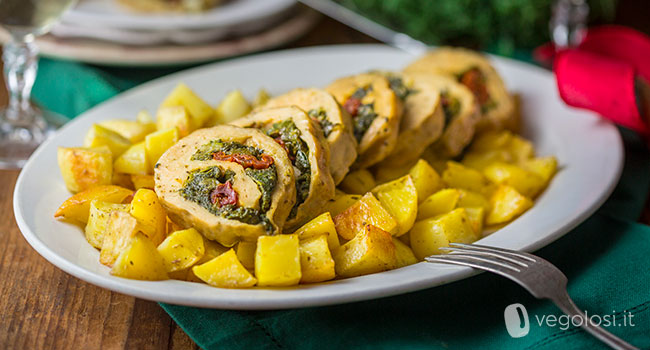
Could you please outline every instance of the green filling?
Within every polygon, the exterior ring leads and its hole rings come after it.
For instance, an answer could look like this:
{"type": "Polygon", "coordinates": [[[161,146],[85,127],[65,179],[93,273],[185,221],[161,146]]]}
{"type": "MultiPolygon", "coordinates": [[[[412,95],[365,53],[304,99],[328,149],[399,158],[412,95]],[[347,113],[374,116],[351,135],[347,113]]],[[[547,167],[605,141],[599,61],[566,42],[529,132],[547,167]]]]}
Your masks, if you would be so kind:
{"type": "Polygon", "coordinates": [[[297,208],[306,200],[309,194],[311,178],[311,167],[309,159],[309,149],[306,143],[300,138],[301,134],[300,130],[296,126],[292,119],[287,119],[280,122],[272,124],[270,128],[265,133],[272,138],[281,140],[286,148],[294,166],[298,170],[295,181],[297,194],[296,198],[296,202],[288,218],[296,217],[297,208]]]}
{"type": "Polygon", "coordinates": [[[259,204],[262,212],[268,211],[271,205],[272,199],[272,193],[275,186],[277,182],[277,176],[275,164],[273,164],[265,169],[259,169],[249,168],[245,169],[246,174],[254,180],[260,190],[261,194],[260,200],[259,204]]]}
{"type": "Polygon", "coordinates": [[[340,125],[337,123],[333,123],[327,119],[327,113],[324,109],[320,108],[318,109],[313,109],[309,110],[308,114],[312,119],[317,121],[320,125],[324,135],[326,139],[335,128],[340,125]]]}
{"type": "Polygon", "coordinates": [[[460,113],[461,105],[459,100],[455,97],[449,94],[448,90],[443,90],[440,94],[445,120],[445,129],[449,125],[454,118],[460,113]]]}
{"type": "Polygon", "coordinates": [[[237,142],[228,141],[224,141],[220,140],[213,140],[201,146],[190,159],[193,160],[203,161],[212,159],[212,154],[219,152],[222,152],[228,155],[235,154],[243,154],[255,156],[259,160],[263,152],[263,151],[251,146],[247,146],[237,142]]]}
{"type": "Polygon", "coordinates": [[[407,88],[402,79],[398,76],[388,75],[387,78],[389,82],[389,85],[391,89],[401,100],[405,100],[409,95],[416,91],[407,88]]]}
{"type": "MultiPolygon", "coordinates": [[[[357,114],[354,116],[354,128],[353,132],[357,142],[361,142],[361,140],[365,134],[368,130],[374,120],[378,115],[374,111],[374,103],[361,105],[357,110],[357,114]]],[[[367,86],[365,87],[361,87],[356,90],[350,98],[351,99],[356,99],[360,100],[364,98],[368,92],[372,90],[372,86],[367,86]]]]}

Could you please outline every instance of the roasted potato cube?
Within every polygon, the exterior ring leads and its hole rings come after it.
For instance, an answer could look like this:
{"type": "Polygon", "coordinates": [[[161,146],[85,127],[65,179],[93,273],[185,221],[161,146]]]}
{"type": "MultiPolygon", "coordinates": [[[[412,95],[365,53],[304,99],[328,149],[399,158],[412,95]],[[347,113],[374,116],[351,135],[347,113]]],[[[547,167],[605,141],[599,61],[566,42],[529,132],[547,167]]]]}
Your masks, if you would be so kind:
{"type": "Polygon", "coordinates": [[[495,162],[512,162],[512,157],[507,150],[496,149],[498,150],[492,150],[480,152],[470,152],[466,154],[463,158],[461,162],[463,165],[477,170],[482,171],[488,166],[495,162]]]}
{"type": "Polygon", "coordinates": [[[334,253],[335,268],[337,276],[346,277],[351,277],[369,274],[388,270],[396,268],[398,263],[393,239],[389,233],[372,225],[365,225],[353,239],[342,245],[340,249],[334,253]]]}
{"type": "Polygon", "coordinates": [[[300,283],[310,283],[321,282],[333,279],[336,275],[335,268],[335,264],[328,245],[327,234],[322,234],[317,236],[311,237],[301,241],[299,246],[300,254],[301,278],[300,283]]]}
{"type": "Polygon", "coordinates": [[[487,178],[496,183],[508,185],[514,188],[523,195],[530,198],[534,198],[543,188],[545,184],[544,180],[535,174],[515,165],[504,163],[494,163],[486,168],[485,168],[483,172],[487,178]]]}
{"type": "Polygon", "coordinates": [[[554,175],[556,171],[557,167],[557,161],[555,157],[541,157],[539,158],[532,158],[520,163],[523,168],[537,175],[544,180],[545,187],[554,175]]]}
{"type": "Polygon", "coordinates": [[[495,187],[482,173],[474,169],[466,167],[459,163],[451,161],[447,162],[447,168],[443,173],[442,177],[444,182],[450,187],[464,189],[480,193],[486,195],[488,195],[492,193],[495,187]]]}
{"type": "Polygon", "coordinates": [[[167,230],[167,218],[166,213],[154,191],[142,188],[136,191],[131,202],[129,211],[132,216],[137,219],[141,225],[141,229],[145,235],[151,239],[154,244],[159,245],[165,239],[167,230]]]}
{"type": "Polygon", "coordinates": [[[110,272],[113,275],[125,278],[140,280],[163,280],[168,279],[164,264],[163,259],[153,243],[145,236],[138,232],[120,254],[115,261],[110,272]]]}
{"type": "Polygon", "coordinates": [[[116,211],[128,212],[129,206],[128,204],[118,204],[95,200],[90,201],[90,208],[88,222],[85,228],[85,236],[88,242],[94,247],[98,249],[102,249],[103,242],[111,212],[116,211]]]}
{"type": "Polygon", "coordinates": [[[444,187],[442,181],[438,174],[428,162],[421,158],[409,171],[409,175],[411,175],[414,184],[417,191],[418,198],[418,202],[423,202],[428,197],[444,187]]]}
{"type": "Polygon", "coordinates": [[[400,236],[408,232],[414,224],[418,210],[418,203],[417,190],[410,175],[407,175],[396,180],[375,187],[372,192],[377,198],[385,209],[393,216],[397,225],[395,232],[395,236],[400,236]]]}
{"type": "Polygon", "coordinates": [[[480,235],[475,232],[467,215],[465,208],[457,208],[450,212],[439,217],[427,219],[416,223],[410,233],[410,241],[413,252],[418,260],[422,260],[427,256],[444,253],[440,248],[449,246],[449,243],[471,243],[479,239],[480,235]]]}
{"type": "Polygon", "coordinates": [[[131,180],[131,175],[129,174],[124,173],[116,172],[114,167],[113,171],[112,180],[112,184],[118,186],[130,189],[134,189],[133,184],[131,180]]]}
{"type": "Polygon", "coordinates": [[[192,267],[193,274],[200,279],[211,286],[223,288],[248,288],[254,286],[257,282],[256,278],[240,263],[233,249],[231,249],[226,252],[201,265],[192,267]]]}
{"type": "Polygon", "coordinates": [[[482,207],[487,211],[489,208],[489,202],[487,198],[481,194],[476,192],[460,189],[458,189],[460,195],[457,204],[456,202],[456,207],[465,207],[463,208],[472,207],[482,207]]]}
{"type": "Polygon", "coordinates": [[[423,202],[420,204],[417,215],[417,219],[418,221],[447,213],[456,208],[460,195],[460,191],[457,189],[443,189],[430,196],[423,202]]]}
{"type": "MultiPolygon", "coordinates": [[[[397,261],[396,268],[399,268],[417,263],[418,262],[411,248],[399,239],[394,237],[393,238],[393,242],[395,246],[396,257],[397,261]]],[[[404,235],[408,237],[410,235],[404,235]]]]}
{"type": "Polygon", "coordinates": [[[466,213],[472,227],[477,234],[482,235],[483,229],[483,225],[485,213],[485,207],[465,207],[466,213]]]}
{"type": "Polygon", "coordinates": [[[119,186],[111,185],[107,185],[105,186],[97,186],[76,194],[69,198],[59,207],[55,213],[54,217],[61,217],[67,220],[74,220],[83,223],[88,223],[91,201],[95,200],[112,203],[121,203],[129,196],[133,194],[133,191],[119,186]]]}
{"type": "Polygon", "coordinates": [[[87,148],[94,148],[104,146],[108,147],[114,158],[119,156],[131,146],[131,142],[116,132],[113,131],[98,124],[94,124],[87,133],[84,139],[83,146],[87,148]]]}
{"type": "Polygon", "coordinates": [[[155,122],[153,118],[150,113],[146,110],[141,110],[136,116],[136,121],[143,124],[152,124],[155,130],[155,122]]]}
{"type": "Polygon", "coordinates": [[[205,252],[204,240],[202,235],[192,227],[185,230],[177,231],[166,237],[163,241],[157,248],[164,260],[164,264],[167,272],[172,272],[187,269],[199,261],[203,256],[205,252]]]}
{"type": "Polygon", "coordinates": [[[290,235],[262,236],[258,237],[255,259],[255,274],[258,280],[258,285],[263,286],[290,286],[298,284],[302,276],[301,272],[300,259],[299,240],[297,235],[292,234],[290,235]]]}
{"type": "Polygon", "coordinates": [[[204,244],[205,252],[203,258],[198,262],[201,263],[206,262],[228,251],[229,249],[214,241],[210,240],[204,238],[204,244]]]}
{"type": "Polygon", "coordinates": [[[397,166],[390,166],[383,164],[378,165],[374,167],[374,172],[377,183],[383,183],[394,180],[403,176],[409,173],[409,172],[416,163],[397,166]]]}
{"type": "Polygon", "coordinates": [[[145,188],[148,189],[154,189],[155,184],[153,175],[149,175],[132,174],[130,177],[135,189],[145,188]]]}
{"type": "Polygon", "coordinates": [[[363,197],[359,195],[354,195],[342,193],[340,194],[336,194],[335,197],[327,202],[324,207],[324,212],[329,212],[333,218],[334,217],[353,205],[363,197]]]}
{"type": "Polygon", "coordinates": [[[504,185],[500,185],[490,198],[490,209],[485,221],[487,225],[493,225],[508,222],[521,214],[530,208],[533,204],[532,200],[524,196],[511,186],[504,185]]]}
{"type": "Polygon", "coordinates": [[[330,251],[336,251],[340,246],[339,238],[336,230],[334,222],[330,213],[326,212],[313,219],[298,229],[295,233],[301,241],[324,234],[327,234],[327,239],[330,251]]]}
{"type": "Polygon", "coordinates": [[[226,94],[226,95],[217,106],[215,113],[215,119],[214,124],[226,124],[232,122],[232,121],[245,115],[251,111],[251,106],[243,95],[240,90],[233,90],[226,94]]]}
{"type": "Polygon", "coordinates": [[[337,233],[346,240],[350,240],[368,224],[376,226],[387,232],[395,233],[397,228],[397,223],[393,217],[381,204],[372,193],[366,193],[363,197],[341,213],[337,215],[333,218],[337,233]]]}
{"type": "Polygon", "coordinates": [[[196,94],[185,84],[182,83],[177,85],[173,91],[167,96],[160,106],[160,108],[179,106],[185,107],[191,117],[192,125],[193,130],[201,127],[214,116],[214,109],[196,94]]]}
{"type": "Polygon", "coordinates": [[[176,128],[179,134],[179,138],[186,136],[193,130],[192,125],[192,121],[185,107],[181,106],[173,106],[169,107],[164,107],[159,109],[156,117],[157,119],[156,126],[158,130],[163,130],[171,128],[176,128]]]}
{"type": "Polygon", "coordinates": [[[242,241],[237,244],[236,248],[236,252],[238,259],[242,264],[242,265],[248,269],[255,269],[255,257],[257,246],[257,242],[248,242],[242,241]]]}
{"type": "Polygon", "coordinates": [[[115,261],[122,251],[124,251],[136,234],[141,231],[138,221],[128,213],[119,211],[114,211],[109,214],[109,218],[100,253],[100,262],[105,265],[112,266],[115,261]]]}
{"type": "Polygon", "coordinates": [[[348,173],[339,185],[341,189],[347,193],[354,194],[364,194],[369,191],[377,185],[373,176],[369,171],[365,169],[361,169],[348,173]]]}
{"type": "Polygon", "coordinates": [[[535,152],[534,147],[531,142],[520,137],[514,134],[506,148],[512,157],[515,162],[522,162],[533,157],[535,152]]]}
{"type": "Polygon", "coordinates": [[[133,145],[115,160],[114,167],[117,172],[128,174],[143,175],[150,174],[152,169],[148,159],[144,141],[133,145]]]}
{"type": "Polygon", "coordinates": [[[178,130],[174,127],[169,129],[160,130],[146,136],[145,141],[145,147],[146,157],[148,160],[150,165],[150,169],[153,169],[158,160],[162,154],[179,140],[178,130]]]}
{"type": "Polygon", "coordinates": [[[146,135],[156,130],[156,126],[152,123],[143,123],[136,121],[117,119],[113,119],[111,120],[107,120],[99,123],[99,125],[105,128],[117,133],[134,144],[143,141],[146,135]]]}
{"type": "Polygon", "coordinates": [[[501,131],[494,131],[483,133],[475,138],[471,144],[470,151],[475,152],[483,152],[498,149],[502,149],[506,148],[513,138],[513,134],[510,131],[505,130],[501,131]]]}
{"type": "Polygon", "coordinates": [[[89,148],[69,148],[59,147],[57,152],[58,164],[65,184],[69,191],[75,193],[83,191],[96,186],[105,185],[110,185],[112,181],[113,166],[112,165],[112,155],[107,147],[89,148]]]}
{"type": "Polygon", "coordinates": [[[262,106],[267,103],[271,96],[266,89],[262,88],[263,89],[259,89],[253,100],[252,107],[256,108],[262,106]]]}

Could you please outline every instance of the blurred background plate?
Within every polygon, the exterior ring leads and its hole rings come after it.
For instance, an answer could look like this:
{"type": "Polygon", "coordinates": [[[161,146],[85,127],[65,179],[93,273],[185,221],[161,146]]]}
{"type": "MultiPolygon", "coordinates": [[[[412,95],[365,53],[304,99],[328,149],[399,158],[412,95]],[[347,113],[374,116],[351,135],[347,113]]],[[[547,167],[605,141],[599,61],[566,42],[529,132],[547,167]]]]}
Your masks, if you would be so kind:
{"type": "Polygon", "coordinates": [[[180,13],[176,14],[164,13],[157,14],[147,13],[139,13],[128,9],[114,0],[83,0],[73,9],[65,14],[61,20],[65,23],[80,25],[143,30],[165,30],[182,28],[186,29],[193,28],[222,28],[227,29],[236,26],[248,25],[257,22],[270,20],[288,10],[295,4],[295,0],[232,0],[214,8],[201,13],[192,14],[180,13]]]}
{"type": "MultiPolygon", "coordinates": [[[[162,66],[192,64],[217,59],[236,56],[257,51],[270,49],[295,40],[311,29],[321,16],[308,8],[301,8],[292,17],[269,29],[246,36],[192,45],[182,45],[170,43],[164,43],[156,45],[137,45],[137,41],[131,45],[101,40],[96,40],[85,38],[61,38],[50,34],[37,38],[36,42],[43,56],[103,65],[120,66],[162,66]]],[[[8,39],[7,32],[0,32],[0,40],[5,43],[8,39]]],[[[147,39],[144,35],[131,40],[147,39]]]]}

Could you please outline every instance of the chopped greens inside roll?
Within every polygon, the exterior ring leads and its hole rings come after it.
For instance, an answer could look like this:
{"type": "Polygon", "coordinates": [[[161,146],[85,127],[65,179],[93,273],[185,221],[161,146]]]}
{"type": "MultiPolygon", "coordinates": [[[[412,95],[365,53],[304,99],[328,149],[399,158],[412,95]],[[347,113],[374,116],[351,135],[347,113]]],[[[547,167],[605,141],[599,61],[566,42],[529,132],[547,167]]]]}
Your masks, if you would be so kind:
{"type": "Polygon", "coordinates": [[[342,124],[337,123],[333,123],[329,120],[327,116],[327,112],[322,108],[317,109],[312,109],[308,111],[308,114],[311,119],[317,122],[320,126],[326,139],[328,137],[334,129],[342,124]]]}
{"type": "Polygon", "coordinates": [[[272,138],[285,149],[292,163],[297,170],[296,177],[296,202],[289,216],[291,218],[296,216],[298,206],[306,200],[309,194],[311,179],[311,165],[309,159],[309,149],[306,143],[300,138],[301,134],[300,130],[296,126],[292,119],[287,119],[280,122],[272,124],[268,130],[266,130],[266,134],[272,138]]]}
{"type": "Polygon", "coordinates": [[[478,101],[481,108],[481,112],[485,113],[496,106],[495,102],[492,99],[487,89],[487,79],[481,70],[477,67],[472,67],[457,76],[458,81],[470,89],[478,101]]]}
{"type": "Polygon", "coordinates": [[[402,78],[398,76],[394,75],[388,75],[387,78],[389,82],[389,86],[396,96],[403,100],[404,100],[411,94],[415,92],[414,90],[408,88],[404,83],[402,78]]]}
{"type": "Polygon", "coordinates": [[[454,96],[450,94],[448,90],[442,90],[440,94],[441,100],[441,105],[442,105],[445,118],[445,129],[449,125],[454,118],[460,113],[461,107],[460,101],[454,96]]]}
{"type": "Polygon", "coordinates": [[[360,142],[363,137],[368,130],[372,123],[378,115],[374,112],[374,103],[366,104],[362,104],[362,99],[372,90],[372,86],[365,86],[357,89],[348,99],[343,106],[346,110],[353,118],[354,128],[353,132],[357,142],[360,142]]]}

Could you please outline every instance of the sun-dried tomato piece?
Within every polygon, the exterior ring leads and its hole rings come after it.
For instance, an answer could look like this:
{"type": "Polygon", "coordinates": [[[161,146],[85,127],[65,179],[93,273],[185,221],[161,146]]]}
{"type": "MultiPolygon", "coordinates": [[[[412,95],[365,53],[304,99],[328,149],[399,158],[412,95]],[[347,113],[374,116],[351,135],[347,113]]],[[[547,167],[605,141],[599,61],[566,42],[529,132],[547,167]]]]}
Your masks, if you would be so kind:
{"type": "Polygon", "coordinates": [[[355,117],[358,113],[359,108],[361,105],[361,99],[351,97],[346,100],[343,107],[352,117],[355,117]]]}
{"type": "Polygon", "coordinates": [[[467,71],[461,75],[459,81],[469,89],[472,91],[481,106],[489,102],[490,97],[486,87],[486,83],[485,78],[482,72],[477,68],[472,68],[467,71]]]}
{"type": "Polygon", "coordinates": [[[238,196],[237,192],[233,189],[230,181],[228,181],[223,184],[219,184],[210,194],[210,199],[213,204],[217,203],[221,207],[227,205],[233,205],[237,204],[238,200],[238,196]]]}
{"type": "Polygon", "coordinates": [[[254,155],[240,154],[227,154],[220,151],[212,154],[212,158],[216,160],[234,162],[240,164],[243,168],[265,169],[271,166],[274,162],[273,158],[265,154],[261,155],[261,159],[257,159],[254,155]]]}

